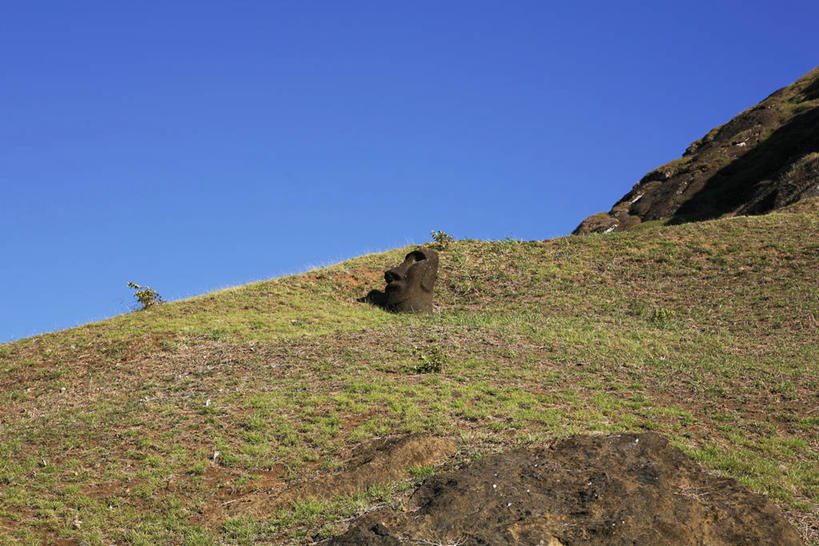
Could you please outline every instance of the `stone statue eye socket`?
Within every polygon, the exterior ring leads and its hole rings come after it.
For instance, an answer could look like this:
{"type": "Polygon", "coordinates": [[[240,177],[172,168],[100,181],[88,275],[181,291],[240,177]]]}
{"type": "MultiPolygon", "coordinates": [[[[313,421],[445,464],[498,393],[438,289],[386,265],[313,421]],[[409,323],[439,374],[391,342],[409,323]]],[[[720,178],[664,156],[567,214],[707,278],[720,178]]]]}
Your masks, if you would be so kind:
{"type": "Polygon", "coordinates": [[[421,252],[417,251],[415,251],[409,254],[416,261],[420,261],[425,260],[427,259],[425,255],[421,252]]]}

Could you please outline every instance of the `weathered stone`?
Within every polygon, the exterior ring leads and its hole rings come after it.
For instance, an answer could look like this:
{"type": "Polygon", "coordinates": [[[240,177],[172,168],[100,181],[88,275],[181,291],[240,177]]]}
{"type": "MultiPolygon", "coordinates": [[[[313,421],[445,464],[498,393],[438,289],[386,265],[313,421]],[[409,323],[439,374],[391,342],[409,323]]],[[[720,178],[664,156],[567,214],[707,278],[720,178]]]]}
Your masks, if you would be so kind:
{"type": "Polygon", "coordinates": [[[423,246],[407,254],[403,262],[399,265],[386,271],[384,275],[387,284],[384,292],[373,290],[358,301],[372,303],[393,312],[432,312],[432,302],[434,285],[437,278],[438,262],[438,253],[423,246]]]}

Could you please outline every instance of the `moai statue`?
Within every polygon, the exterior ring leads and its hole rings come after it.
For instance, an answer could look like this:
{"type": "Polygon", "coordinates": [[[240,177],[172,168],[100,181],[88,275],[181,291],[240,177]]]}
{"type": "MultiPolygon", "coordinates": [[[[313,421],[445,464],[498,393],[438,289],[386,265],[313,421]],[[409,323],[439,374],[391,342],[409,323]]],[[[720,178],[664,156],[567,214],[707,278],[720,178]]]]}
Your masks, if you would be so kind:
{"type": "Polygon", "coordinates": [[[358,301],[369,302],[394,312],[408,312],[415,313],[432,311],[432,301],[434,284],[437,278],[438,262],[438,253],[424,246],[407,254],[403,262],[399,265],[386,271],[384,275],[387,284],[384,292],[373,290],[366,296],[358,301]]]}

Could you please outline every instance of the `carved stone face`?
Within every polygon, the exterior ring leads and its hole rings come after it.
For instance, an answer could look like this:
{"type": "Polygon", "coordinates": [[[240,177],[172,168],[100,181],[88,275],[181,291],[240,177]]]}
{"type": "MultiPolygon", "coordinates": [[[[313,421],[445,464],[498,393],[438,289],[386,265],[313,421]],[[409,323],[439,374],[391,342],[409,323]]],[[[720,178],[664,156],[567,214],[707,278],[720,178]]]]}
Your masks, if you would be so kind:
{"type": "Polygon", "coordinates": [[[404,312],[427,312],[432,311],[432,300],[434,284],[437,278],[438,262],[438,253],[426,248],[419,248],[406,255],[403,263],[385,272],[385,279],[387,283],[385,291],[385,307],[391,311],[404,312]]]}

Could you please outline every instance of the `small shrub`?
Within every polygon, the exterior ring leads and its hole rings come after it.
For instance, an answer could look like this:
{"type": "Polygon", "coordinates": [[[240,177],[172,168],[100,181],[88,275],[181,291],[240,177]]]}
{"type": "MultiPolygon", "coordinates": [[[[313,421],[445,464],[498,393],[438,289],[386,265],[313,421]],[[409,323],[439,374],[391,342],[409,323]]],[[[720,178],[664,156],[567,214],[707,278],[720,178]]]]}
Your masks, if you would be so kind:
{"type": "Polygon", "coordinates": [[[440,373],[444,371],[448,358],[444,351],[439,346],[432,346],[422,349],[417,347],[414,351],[419,362],[413,367],[412,371],[417,374],[440,373]]]}
{"type": "Polygon", "coordinates": [[[445,249],[454,241],[454,237],[452,235],[440,230],[439,231],[431,230],[431,237],[435,242],[437,247],[441,250],[445,249]]]}
{"type": "Polygon", "coordinates": [[[164,303],[164,301],[156,291],[147,286],[143,286],[129,281],[128,287],[135,290],[134,296],[138,302],[142,305],[142,309],[146,309],[150,307],[164,303]]]}
{"type": "Polygon", "coordinates": [[[650,321],[656,325],[664,325],[670,322],[675,316],[675,312],[671,309],[661,307],[653,308],[650,318],[650,321]]]}
{"type": "Polygon", "coordinates": [[[631,314],[639,317],[656,326],[665,326],[676,318],[675,310],[663,307],[654,306],[641,302],[630,302],[631,314]]]}
{"type": "Polygon", "coordinates": [[[196,476],[203,475],[206,471],[207,467],[209,463],[203,460],[200,460],[192,465],[188,470],[188,473],[194,475],[198,475],[196,476]]]}

